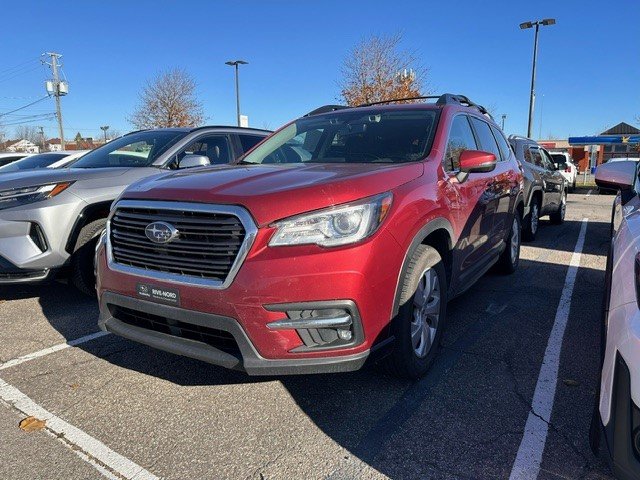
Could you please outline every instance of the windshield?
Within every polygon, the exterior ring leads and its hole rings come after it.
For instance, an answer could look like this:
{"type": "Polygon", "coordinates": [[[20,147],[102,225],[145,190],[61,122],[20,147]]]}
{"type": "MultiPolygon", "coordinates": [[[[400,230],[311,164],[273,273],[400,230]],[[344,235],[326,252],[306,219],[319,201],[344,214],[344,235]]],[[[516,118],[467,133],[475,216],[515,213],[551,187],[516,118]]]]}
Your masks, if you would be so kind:
{"type": "Polygon", "coordinates": [[[305,163],[398,163],[415,161],[425,157],[430,148],[436,125],[436,110],[402,110],[394,109],[365,112],[355,109],[338,113],[301,118],[270,137],[241,160],[242,164],[305,163]]]}
{"type": "Polygon", "coordinates": [[[0,173],[16,172],[22,170],[45,168],[54,163],[69,155],[71,153],[49,153],[45,154],[42,154],[30,156],[1,167],[0,168],[0,173]]]}
{"type": "Polygon", "coordinates": [[[123,136],[110,142],[88,153],[71,166],[75,168],[134,167],[149,167],[172,145],[189,132],[183,131],[150,130],[123,136]]]}

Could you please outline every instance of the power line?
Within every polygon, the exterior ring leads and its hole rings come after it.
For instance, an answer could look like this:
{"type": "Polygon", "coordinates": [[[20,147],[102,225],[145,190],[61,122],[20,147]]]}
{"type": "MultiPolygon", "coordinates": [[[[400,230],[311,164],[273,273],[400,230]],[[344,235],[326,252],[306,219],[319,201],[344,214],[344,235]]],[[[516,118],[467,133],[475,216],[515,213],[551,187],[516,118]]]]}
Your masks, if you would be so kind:
{"type": "Polygon", "coordinates": [[[48,95],[28,104],[15,109],[8,112],[0,113],[0,117],[6,116],[7,115],[18,111],[29,107],[42,101],[49,98],[49,95],[48,95]]]}
{"type": "Polygon", "coordinates": [[[5,73],[6,72],[10,71],[28,64],[33,62],[37,62],[41,59],[38,57],[36,57],[13,66],[0,70],[0,75],[5,73]]]}
{"type": "Polygon", "coordinates": [[[15,72],[13,72],[7,76],[2,77],[1,75],[0,77],[0,83],[8,81],[13,79],[17,77],[31,72],[40,69],[41,67],[42,66],[38,65],[37,66],[19,71],[15,72]]]}

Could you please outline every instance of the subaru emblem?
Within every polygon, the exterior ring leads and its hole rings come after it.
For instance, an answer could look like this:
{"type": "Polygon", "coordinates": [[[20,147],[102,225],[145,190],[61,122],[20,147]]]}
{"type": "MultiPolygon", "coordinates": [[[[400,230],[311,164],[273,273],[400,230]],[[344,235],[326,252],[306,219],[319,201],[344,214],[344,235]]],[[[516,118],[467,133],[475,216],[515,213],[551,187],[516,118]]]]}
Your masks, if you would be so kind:
{"type": "Polygon", "coordinates": [[[172,225],[168,223],[164,222],[154,222],[146,226],[145,230],[145,234],[149,240],[155,243],[162,244],[168,243],[173,240],[179,235],[179,231],[172,225]]]}

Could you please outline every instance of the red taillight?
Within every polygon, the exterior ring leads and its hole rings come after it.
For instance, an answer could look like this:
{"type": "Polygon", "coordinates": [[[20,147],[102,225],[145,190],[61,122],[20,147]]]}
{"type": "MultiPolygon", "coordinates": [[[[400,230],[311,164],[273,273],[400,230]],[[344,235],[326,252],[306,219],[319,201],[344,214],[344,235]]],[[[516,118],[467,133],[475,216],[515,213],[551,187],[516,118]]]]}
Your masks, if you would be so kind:
{"type": "Polygon", "coordinates": [[[567,173],[571,173],[571,167],[566,166],[568,167],[565,168],[565,172],[567,173]]]}

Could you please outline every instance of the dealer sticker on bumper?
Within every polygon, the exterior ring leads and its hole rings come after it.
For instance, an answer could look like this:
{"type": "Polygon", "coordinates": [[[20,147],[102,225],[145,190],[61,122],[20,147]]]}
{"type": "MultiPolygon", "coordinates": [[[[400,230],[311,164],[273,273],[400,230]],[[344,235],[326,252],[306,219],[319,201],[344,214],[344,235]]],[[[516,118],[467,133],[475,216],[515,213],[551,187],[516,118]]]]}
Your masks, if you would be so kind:
{"type": "Polygon", "coordinates": [[[178,290],[169,288],[159,287],[153,285],[138,283],[137,286],[137,292],[138,296],[149,300],[176,305],[180,305],[180,298],[178,290]]]}

